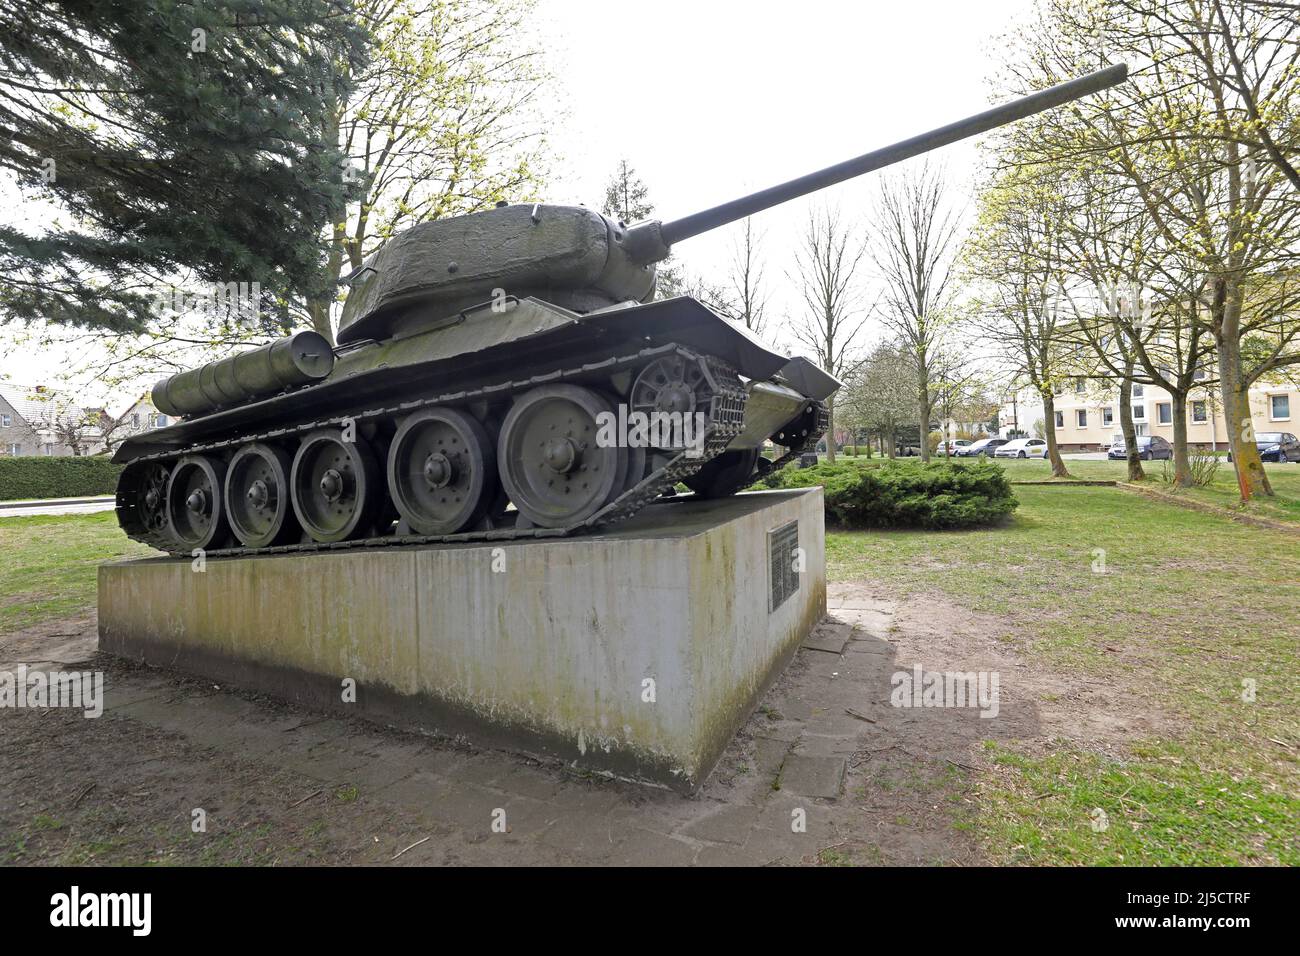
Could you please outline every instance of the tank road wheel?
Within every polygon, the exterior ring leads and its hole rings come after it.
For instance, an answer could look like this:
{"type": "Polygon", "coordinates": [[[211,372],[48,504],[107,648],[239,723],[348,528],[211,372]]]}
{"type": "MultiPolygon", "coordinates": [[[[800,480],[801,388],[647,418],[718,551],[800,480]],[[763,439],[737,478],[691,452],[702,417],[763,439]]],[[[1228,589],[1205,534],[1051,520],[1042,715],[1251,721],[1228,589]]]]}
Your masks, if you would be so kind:
{"type": "Polygon", "coordinates": [[[182,457],[172,471],[169,479],[166,498],[166,508],[170,534],[174,541],[188,551],[220,546],[226,537],[227,525],[222,493],[226,468],[225,463],[200,455],[182,457]]]}
{"type": "Polygon", "coordinates": [[[683,483],[702,498],[719,498],[734,494],[752,484],[756,477],[755,470],[759,456],[759,448],[724,451],[708,462],[695,474],[683,479],[683,483]]]}
{"type": "Polygon", "coordinates": [[[297,538],[299,527],[290,503],[289,480],[292,458],[285,450],[260,443],[251,443],[241,447],[228,464],[225,486],[225,508],[232,530],[243,545],[250,548],[262,548],[297,538]]]}
{"type": "Polygon", "coordinates": [[[517,398],[502,424],[497,457],[502,483],[519,513],[538,527],[563,527],[584,521],[624,489],[629,459],[628,448],[597,446],[597,416],[604,411],[613,414],[613,408],[603,396],[589,389],[569,384],[554,384],[537,387],[517,398]]]}
{"type": "Polygon", "coordinates": [[[315,541],[325,543],[341,541],[367,534],[381,498],[378,467],[366,441],[359,436],[352,442],[345,441],[339,429],[327,428],[310,432],[302,441],[293,460],[289,484],[292,507],[301,525],[315,541]]]}
{"type": "Polygon", "coordinates": [[[655,360],[642,369],[633,384],[629,401],[630,411],[690,414],[696,410],[698,394],[709,387],[702,367],[699,362],[691,361],[680,355],[668,355],[655,360]]]}
{"type": "Polygon", "coordinates": [[[166,498],[171,469],[159,462],[132,463],[125,468],[119,481],[116,497],[116,509],[120,525],[130,536],[150,539],[158,547],[164,547],[170,534],[167,517],[166,498]]]}
{"type": "Polygon", "coordinates": [[[451,534],[468,528],[481,519],[495,498],[497,489],[496,450],[484,427],[472,416],[453,408],[432,408],[414,413],[403,420],[391,443],[388,456],[387,480],[391,498],[401,516],[416,533],[426,535],[451,534]]]}

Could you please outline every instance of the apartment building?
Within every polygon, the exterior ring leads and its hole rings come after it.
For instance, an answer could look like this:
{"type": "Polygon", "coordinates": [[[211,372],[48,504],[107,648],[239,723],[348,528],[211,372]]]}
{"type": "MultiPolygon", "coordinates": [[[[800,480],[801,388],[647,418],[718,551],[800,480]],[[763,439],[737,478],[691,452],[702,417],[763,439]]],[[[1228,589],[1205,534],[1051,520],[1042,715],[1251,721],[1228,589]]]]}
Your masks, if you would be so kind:
{"type": "MultiPolygon", "coordinates": [[[[1063,452],[1103,451],[1122,436],[1118,403],[1118,389],[1103,390],[1084,379],[1077,379],[1054,396],[1057,443],[1063,452]]],[[[1290,381],[1253,387],[1249,395],[1254,431],[1300,433],[1300,388],[1290,381]]],[[[1222,450],[1228,447],[1227,428],[1216,389],[1194,390],[1186,405],[1188,443],[1197,447],[1222,450]]],[[[1173,441],[1173,403],[1167,391],[1159,387],[1134,385],[1132,400],[1134,424],[1138,435],[1157,435],[1173,441]]],[[[1044,424],[1043,404],[1034,393],[1012,395],[1002,409],[1002,435],[1017,429],[1032,435],[1044,424]]]]}

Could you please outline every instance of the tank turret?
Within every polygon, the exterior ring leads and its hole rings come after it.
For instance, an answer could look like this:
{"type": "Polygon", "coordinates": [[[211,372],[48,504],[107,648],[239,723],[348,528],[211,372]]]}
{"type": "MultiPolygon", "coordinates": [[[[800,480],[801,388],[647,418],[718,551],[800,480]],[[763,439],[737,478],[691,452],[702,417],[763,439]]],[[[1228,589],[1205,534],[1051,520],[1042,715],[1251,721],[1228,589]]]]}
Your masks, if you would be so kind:
{"type": "Polygon", "coordinates": [[[627,225],[582,207],[524,203],[417,225],[390,239],[351,276],[336,348],[309,331],[165,379],[153,391],[159,409],[185,417],[175,425],[134,436],[120,446],[113,460],[125,464],[117,494],[117,518],[130,536],[172,554],[222,555],[567,535],[621,521],[682,484],[703,497],[730,495],[817,445],[828,424],[828,402],[840,383],[808,360],[779,354],[691,297],[654,301],[655,267],[677,242],[810,193],[1119,83],[1127,73],[1121,64],[1045,90],[939,129],[680,219],[627,225]]]}

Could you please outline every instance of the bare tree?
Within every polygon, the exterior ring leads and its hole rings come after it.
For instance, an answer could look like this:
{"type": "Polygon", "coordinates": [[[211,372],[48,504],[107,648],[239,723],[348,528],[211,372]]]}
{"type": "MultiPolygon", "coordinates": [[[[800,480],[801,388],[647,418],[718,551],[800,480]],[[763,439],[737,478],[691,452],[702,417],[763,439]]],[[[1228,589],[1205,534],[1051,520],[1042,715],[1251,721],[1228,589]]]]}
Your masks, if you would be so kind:
{"type": "Polygon", "coordinates": [[[906,348],[916,376],[915,393],[922,435],[921,454],[923,462],[930,459],[929,445],[925,439],[936,397],[933,380],[934,364],[951,323],[949,311],[954,265],[960,249],[958,215],[948,202],[943,174],[927,164],[906,173],[883,180],[876,205],[872,255],[885,288],[880,302],[883,322],[906,348]]]}
{"type": "Polygon", "coordinates": [[[952,347],[931,356],[929,389],[932,399],[932,407],[939,415],[945,457],[951,458],[952,452],[949,440],[955,437],[950,431],[953,420],[970,421],[988,421],[997,406],[987,395],[988,378],[979,364],[965,357],[967,353],[963,349],[952,347]]]}
{"type": "Polygon", "coordinates": [[[1054,184],[1023,170],[1012,170],[990,184],[982,193],[980,223],[967,247],[968,268],[983,285],[976,306],[976,322],[986,340],[1001,352],[1016,380],[1029,383],[1040,398],[1044,409],[1043,433],[1047,443],[1047,455],[1054,477],[1070,477],[1057,443],[1054,397],[1077,360],[1078,347],[1067,335],[1074,317],[1061,303],[1070,274],[1062,255],[1062,220],[1069,212],[1054,184]]]}
{"type": "Polygon", "coordinates": [[[1088,172],[1068,178],[1077,213],[1065,221],[1065,240],[1079,276],[1089,284],[1093,293],[1082,302],[1071,296],[1077,327],[1073,332],[1091,354],[1093,377],[1117,383],[1121,431],[1125,444],[1128,477],[1131,482],[1144,480],[1132,406],[1134,384],[1151,384],[1137,375],[1142,371],[1138,353],[1156,331],[1149,308],[1151,271],[1146,249],[1152,238],[1149,219],[1127,190],[1111,178],[1088,172]]]}
{"type": "Polygon", "coordinates": [[[761,337],[766,326],[767,293],[765,289],[764,276],[765,269],[761,255],[762,233],[755,233],[751,217],[746,217],[741,225],[741,230],[733,242],[730,279],[733,319],[744,324],[747,329],[756,336],[761,337]]]}
{"type": "MultiPolygon", "coordinates": [[[[865,252],[865,244],[842,222],[839,213],[824,207],[820,212],[811,213],[796,256],[796,271],[792,278],[798,285],[806,310],[792,325],[796,340],[811,350],[821,368],[842,380],[860,362],[855,353],[858,338],[872,310],[862,308],[858,274],[865,252]]],[[[828,401],[830,417],[827,433],[827,456],[829,461],[835,461],[834,397],[828,401]]]]}

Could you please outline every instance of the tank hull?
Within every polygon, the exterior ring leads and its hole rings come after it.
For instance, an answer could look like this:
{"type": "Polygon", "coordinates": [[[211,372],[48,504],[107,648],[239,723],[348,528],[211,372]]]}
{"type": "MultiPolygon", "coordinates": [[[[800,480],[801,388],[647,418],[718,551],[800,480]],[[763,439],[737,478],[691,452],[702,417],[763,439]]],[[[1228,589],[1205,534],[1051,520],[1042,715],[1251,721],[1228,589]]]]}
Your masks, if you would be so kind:
{"type": "MultiPolygon", "coordinates": [[[[340,348],[328,376],[271,397],[210,411],[123,442],[113,460],[129,465],[119,492],[118,515],[129,534],[177,555],[199,549],[214,556],[259,551],[570,533],[621,519],[681,482],[702,492],[731,493],[762,466],[756,450],[794,423],[787,448],[815,442],[821,404],[839,384],[806,362],[774,352],[694,299],[684,297],[646,304],[630,303],[581,314],[535,298],[490,300],[387,341],[362,340],[340,348]],[[568,511],[548,527],[547,490],[534,488],[536,510],[518,509],[515,497],[528,501],[528,491],[509,481],[468,511],[470,523],[419,514],[418,501],[431,496],[444,466],[434,453],[422,458],[424,477],[392,473],[414,467],[388,461],[395,440],[401,446],[403,422],[419,413],[437,420],[424,423],[426,432],[445,426],[483,447],[472,467],[481,473],[497,450],[527,460],[530,453],[512,434],[514,452],[507,452],[503,429],[515,405],[528,400],[555,414],[565,396],[541,394],[551,386],[595,396],[588,412],[598,422],[603,408],[625,423],[635,397],[644,409],[649,372],[666,362],[693,382],[688,412],[699,414],[703,436],[694,456],[675,446],[653,445],[608,458],[621,475],[607,491],[568,511]],[[301,529],[256,527],[259,515],[249,503],[268,494],[255,482],[232,496],[225,469],[232,459],[245,463],[231,474],[255,479],[245,461],[250,453],[278,477],[264,476],[283,522],[287,495],[305,502],[335,481],[309,461],[295,478],[308,438],[340,464],[341,481],[357,483],[374,502],[350,525],[329,531],[330,505],[297,515],[301,529]],[[168,473],[162,516],[152,511],[161,468],[168,473]],[[346,435],[350,428],[358,433],[357,445],[320,439],[318,432],[346,435]],[[169,477],[180,468],[187,481],[178,491],[169,477]],[[195,501],[208,510],[193,521],[195,501]]],[[[585,454],[593,461],[602,452],[592,446],[585,454]]]]}

